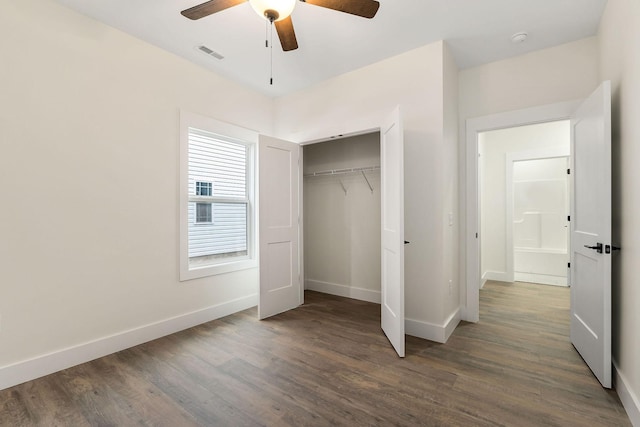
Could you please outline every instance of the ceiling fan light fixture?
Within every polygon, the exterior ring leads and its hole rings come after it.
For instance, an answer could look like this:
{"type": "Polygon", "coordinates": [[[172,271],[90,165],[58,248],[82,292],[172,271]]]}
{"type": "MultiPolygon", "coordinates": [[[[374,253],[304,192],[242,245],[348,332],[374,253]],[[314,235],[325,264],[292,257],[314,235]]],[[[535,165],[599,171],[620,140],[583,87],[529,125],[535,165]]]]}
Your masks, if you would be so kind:
{"type": "Polygon", "coordinates": [[[283,20],[290,16],[293,11],[296,4],[297,0],[249,0],[251,5],[258,15],[272,22],[283,20]]]}

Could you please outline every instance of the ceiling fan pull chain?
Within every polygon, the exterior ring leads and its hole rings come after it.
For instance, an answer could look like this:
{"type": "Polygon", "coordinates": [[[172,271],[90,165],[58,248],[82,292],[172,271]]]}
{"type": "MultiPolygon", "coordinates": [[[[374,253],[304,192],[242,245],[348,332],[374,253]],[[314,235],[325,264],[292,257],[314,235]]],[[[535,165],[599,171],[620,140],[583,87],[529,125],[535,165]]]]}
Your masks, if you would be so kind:
{"type": "Polygon", "coordinates": [[[270,42],[269,41],[270,47],[270,85],[273,85],[273,21],[271,21],[270,42]]]}

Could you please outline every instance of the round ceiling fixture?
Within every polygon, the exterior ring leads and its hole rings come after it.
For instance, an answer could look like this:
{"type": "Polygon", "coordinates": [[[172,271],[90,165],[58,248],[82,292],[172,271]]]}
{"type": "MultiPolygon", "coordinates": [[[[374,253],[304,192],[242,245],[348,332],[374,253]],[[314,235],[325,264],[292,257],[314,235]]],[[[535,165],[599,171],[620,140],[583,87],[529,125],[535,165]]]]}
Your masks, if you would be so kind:
{"type": "Polygon", "coordinates": [[[511,37],[511,41],[516,44],[518,44],[524,42],[528,37],[528,33],[526,32],[520,32],[513,34],[511,37]]]}
{"type": "Polygon", "coordinates": [[[283,20],[291,15],[298,0],[249,0],[251,5],[258,15],[272,22],[283,20]]]}

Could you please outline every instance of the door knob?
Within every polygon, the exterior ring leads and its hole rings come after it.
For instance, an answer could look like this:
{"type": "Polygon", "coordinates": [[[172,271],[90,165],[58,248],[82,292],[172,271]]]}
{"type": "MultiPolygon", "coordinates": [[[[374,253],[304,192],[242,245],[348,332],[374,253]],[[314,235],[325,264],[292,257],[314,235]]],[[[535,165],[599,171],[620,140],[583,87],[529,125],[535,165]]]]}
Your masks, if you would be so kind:
{"type": "Polygon", "coordinates": [[[596,246],[594,246],[584,245],[584,247],[589,249],[596,250],[598,254],[603,252],[603,247],[602,243],[596,243],[596,246]]]}

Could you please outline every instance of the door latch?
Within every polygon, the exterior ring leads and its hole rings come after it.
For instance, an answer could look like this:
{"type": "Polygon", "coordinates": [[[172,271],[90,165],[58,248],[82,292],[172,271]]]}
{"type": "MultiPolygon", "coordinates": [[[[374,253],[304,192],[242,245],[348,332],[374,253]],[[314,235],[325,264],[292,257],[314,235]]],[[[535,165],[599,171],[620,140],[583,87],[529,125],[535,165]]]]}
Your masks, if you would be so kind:
{"type": "Polygon", "coordinates": [[[595,246],[584,245],[584,247],[589,249],[596,250],[596,252],[602,254],[603,252],[603,244],[598,242],[595,246]]]}
{"type": "Polygon", "coordinates": [[[613,251],[619,251],[620,249],[620,247],[615,246],[605,245],[605,252],[606,254],[610,254],[613,251]]]}

